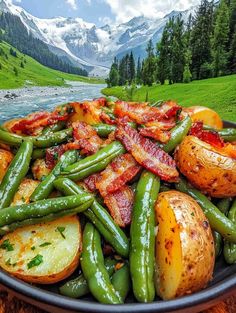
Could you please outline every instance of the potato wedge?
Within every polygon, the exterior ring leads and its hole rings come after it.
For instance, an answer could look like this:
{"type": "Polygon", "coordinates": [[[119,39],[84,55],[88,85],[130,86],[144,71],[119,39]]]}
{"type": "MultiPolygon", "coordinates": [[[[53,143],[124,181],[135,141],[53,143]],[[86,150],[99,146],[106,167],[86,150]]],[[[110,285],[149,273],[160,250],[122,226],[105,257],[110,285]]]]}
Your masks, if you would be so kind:
{"type": "Polygon", "coordinates": [[[211,109],[203,106],[193,106],[191,107],[182,109],[189,114],[193,122],[200,121],[204,122],[202,123],[216,129],[221,129],[223,128],[223,124],[222,120],[218,114],[218,113],[211,109]]]}
{"type": "Polygon", "coordinates": [[[204,288],[212,277],[215,257],[214,243],[209,223],[206,218],[197,202],[189,196],[174,190],[160,193],[155,207],[158,226],[158,231],[156,241],[156,276],[155,280],[157,293],[162,298],[166,300],[189,294],[204,288]]]}
{"type": "Polygon", "coordinates": [[[203,192],[208,194],[213,197],[220,198],[236,196],[236,160],[227,155],[223,149],[221,154],[220,150],[216,149],[209,144],[193,136],[186,136],[182,142],[177,148],[175,152],[175,159],[180,172],[185,175],[191,184],[203,192]]]}
{"type": "Polygon", "coordinates": [[[24,178],[19,187],[17,192],[15,193],[11,206],[14,206],[29,203],[30,201],[30,197],[38,185],[40,181],[36,181],[31,179],[24,178]]]}
{"type": "Polygon", "coordinates": [[[32,171],[34,179],[41,181],[43,177],[48,175],[51,171],[46,165],[45,159],[38,159],[33,163],[32,170],[32,171]]]}
{"type": "Polygon", "coordinates": [[[75,216],[70,217],[64,217],[54,221],[20,228],[13,232],[4,236],[0,242],[0,266],[12,275],[28,282],[42,284],[51,284],[59,281],[69,276],[78,266],[81,249],[82,237],[79,219],[75,216]]]}
{"type": "Polygon", "coordinates": [[[13,155],[11,152],[3,149],[0,149],[0,182],[1,182],[14,156],[13,155]]]}

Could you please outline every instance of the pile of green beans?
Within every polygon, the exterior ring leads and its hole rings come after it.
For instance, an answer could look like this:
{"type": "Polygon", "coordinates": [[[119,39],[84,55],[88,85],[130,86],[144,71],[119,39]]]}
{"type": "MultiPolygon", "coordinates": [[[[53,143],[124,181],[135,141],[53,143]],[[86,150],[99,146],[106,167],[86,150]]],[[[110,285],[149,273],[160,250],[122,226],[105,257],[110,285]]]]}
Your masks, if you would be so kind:
{"type": "MultiPolygon", "coordinates": [[[[120,141],[114,141],[102,148],[94,154],[83,158],[77,150],[71,150],[64,153],[50,173],[36,187],[30,198],[30,203],[16,206],[10,206],[17,191],[23,179],[31,175],[29,170],[31,161],[45,157],[47,148],[70,142],[73,136],[73,129],[63,122],[46,127],[39,136],[21,136],[11,133],[5,128],[0,126],[0,143],[8,144],[12,149],[15,155],[0,185],[0,235],[2,236],[20,227],[51,221],[64,216],[80,214],[81,224],[83,231],[83,248],[80,260],[81,268],[79,273],[75,278],[67,280],[59,289],[61,294],[73,298],[80,298],[90,293],[101,303],[108,304],[123,304],[131,288],[137,301],[144,303],[153,301],[155,297],[154,273],[155,269],[155,205],[159,192],[175,189],[191,196],[200,205],[212,228],[215,245],[216,258],[223,254],[227,264],[236,263],[236,199],[229,198],[212,201],[182,178],[175,184],[162,184],[157,176],[145,170],[131,182],[131,187],[134,192],[134,202],[132,210],[132,219],[130,228],[122,229],[116,224],[104,205],[99,203],[99,196],[84,189],[78,182],[91,175],[102,171],[116,157],[127,152],[120,141]],[[104,259],[103,246],[103,240],[112,248],[112,256],[104,259]],[[57,198],[49,198],[54,189],[61,195],[57,198]]],[[[177,122],[176,126],[170,131],[170,140],[165,144],[157,143],[164,151],[172,155],[177,147],[188,133],[192,123],[192,119],[188,116],[177,122]]],[[[117,125],[97,124],[92,126],[100,137],[106,138],[117,129],[117,125]]],[[[236,141],[236,129],[228,128],[217,131],[225,141],[231,142],[236,141]]],[[[111,109],[103,108],[111,119],[116,119],[111,109]]],[[[146,126],[130,122],[130,126],[134,128],[146,126]]],[[[153,107],[159,107],[163,102],[157,102],[149,105],[153,107]]],[[[206,130],[211,128],[203,126],[206,130]]]]}

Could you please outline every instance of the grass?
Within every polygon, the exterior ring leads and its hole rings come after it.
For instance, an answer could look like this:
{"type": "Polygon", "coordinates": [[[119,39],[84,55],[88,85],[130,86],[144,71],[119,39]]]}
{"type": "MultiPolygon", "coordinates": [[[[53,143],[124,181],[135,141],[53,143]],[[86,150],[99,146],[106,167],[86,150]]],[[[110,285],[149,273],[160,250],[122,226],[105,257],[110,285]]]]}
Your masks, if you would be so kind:
{"type": "MultiPolygon", "coordinates": [[[[144,86],[138,89],[133,93],[132,100],[137,101],[145,101],[147,93],[148,91],[148,101],[153,102],[159,100],[166,100],[171,99],[175,100],[180,104],[187,107],[195,105],[200,105],[209,107],[218,112],[223,119],[236,122],[236,75],[222,77],[203,80],[199,81],[195,81],[188,84],[160,85],[154,85],[150,87],[146,87],[144,86]]],[[[114,96],[120,99],[127,100],[129,99],[129,93],[122,87],[114,87],[112,88],[106,88],[102,90],[102,93],[107,96],[114,96]]]]}
{"type": "Polygon", "coordinates": [[[64,73],[47,67],[42,65],[38,62],[32,58],[19,52],[18,50],[12,47],[17,53],[17,57],[10,55],[9,51],[11,46],[5,42],[1,42],[0,46],[7,55],[8,59],[3,55],[0,55],[0,89],[6,89],[19,88],[27,85],[34,86],[66,86],[66,81],[76,81],[88,83],[101,83],[105,82],[100,79],[85,77],[77,75],[64,73]],[[19,75],[16,75],[14,71],[14,67],[16,67],[19,75]],[[23,62],[24,68],[19,65],[23,62]],[[25,64],[24,59],[26,62],[25,64]]]}

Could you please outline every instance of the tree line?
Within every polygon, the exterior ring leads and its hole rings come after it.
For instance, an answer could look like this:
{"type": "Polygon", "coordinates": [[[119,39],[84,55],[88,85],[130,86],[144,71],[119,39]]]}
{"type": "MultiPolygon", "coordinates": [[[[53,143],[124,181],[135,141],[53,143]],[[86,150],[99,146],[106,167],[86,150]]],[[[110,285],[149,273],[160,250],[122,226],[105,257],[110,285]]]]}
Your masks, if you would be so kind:
{"type": "Polygon", "coordinates": [[[27,29],[23,23],[21,22],[20,18],[9,13],[0,12],[0,40],[7,42],[19,50],[19,51],[32,57],[40,63],[46,66],[63,72],[75,74],[84,76],[88,76],[87,71],[78,67],[73,66],[69,60],[69,59],[64,61],[52,52],[50,51],[48,47],[44,42],[39,39],[35,38],[27,29]]]}
{"type": "Polygon", "coordinates": [[[150,86],[155,82],[163,84],[167,81],[171,84],[184,82],[187,83],[193,80],[203,79],[236,73],[236,0],[220,0],[217,4],[213,1],[202,0],[200,6],[193,17],[190,13],[187,23],[183,21],[181,14],[179,16],[170,18],[164,28],[161,40],[155,47],[150,39],[146,47],[147,57],[141,61],[139,57],[135,62],[132,51],[120,60],[115,59],[111,67],[108,79],[107,80],[108,86],[113,86],[129,84],[133,82],[150,86]]]}

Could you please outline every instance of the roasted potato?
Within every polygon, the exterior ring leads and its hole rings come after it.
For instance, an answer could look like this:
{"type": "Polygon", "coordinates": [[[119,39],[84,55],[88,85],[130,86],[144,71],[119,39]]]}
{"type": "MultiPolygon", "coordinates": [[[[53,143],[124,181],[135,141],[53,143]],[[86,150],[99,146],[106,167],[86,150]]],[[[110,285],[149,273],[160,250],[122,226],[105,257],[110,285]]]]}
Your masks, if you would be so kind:
{"type": "Polygon", "coordinates": [[[33,163],[32,170],[33,176],[35,180],[42,180],[43,177],[48,175],[51,171],[46,165],[45,159],[38,159],[33,163]]]}
{"type": "Polygon", "coordinates": [[[202,141],[196,137],[192,136],[187,136],[177,148],[175,152],[175,159],[180,172],[185,175],[191,184],[203,192],[213,197],[220,198],[236,196],[236,160],[228,155],[224,149],[216,149],[208,143],[202,141]]]}
{"type": "Polygon", "coordinates": [[[155,280],[157,293],[163,299],[168,300],[194,292],[204,288],[212,277],[214,265],[215,254],[214,247],[214,243],[209,223],[206,218],[197,202],[189,196],[174,190],[160,193],[155,207],[158,226],[158,231],[156,241],[156,273],[155,280]]]}
{"type": "Polygon", "coordinates": [[[222,120],[218,114],[213,110],[209,108],[202,106],[193,106],[191,107],[182,109],[189,114],[193,122],[200,121],[204,122],[202,123],[216,129],[221,129],[223,128],[223,124],[222,120]]]}
{"type": "Polygon", "coordinates": [[[13,232],[4,236],[0,242],[0,266],[12,275],[28,282],[42,284],[51,284],[59,281],[69,276],[78,266],[82,239],[80,223],[76,216],[64,217],[51,222],[44,223],[20,228],[13,232]]]}
{"type": "Polygon", "coordinates": [[[17,192],[15,193],[14,198],[11,205],[12,206],[20,205],[25,203],[29,203],[30,201],[30,197],[38,185],[40,181],[36,181],[31,179],[24,178],[19,187],[17,192]]]}
{"type": "Polygon", "coordinates": [[[100,105],[97,101],[94,101],[90,102],[85,102],[81,103],[77,102],[71,104],[74,110],[74,112],[72,115],[70,119],[70,122],[82,121],[87,123],[91,125],[101,123],[102,121],[100,118],[101,111],[100,106],[100,105]]]}
{"type": "Polygon", "coordinates": [[[3,149],[0,149],[0,182],[1,182],[14,156],[13,155],[11,152],[3,149]]]}

